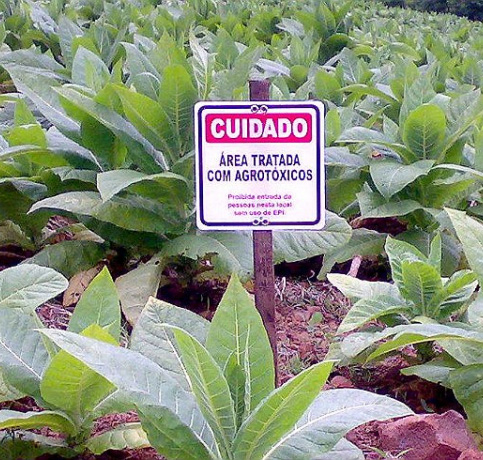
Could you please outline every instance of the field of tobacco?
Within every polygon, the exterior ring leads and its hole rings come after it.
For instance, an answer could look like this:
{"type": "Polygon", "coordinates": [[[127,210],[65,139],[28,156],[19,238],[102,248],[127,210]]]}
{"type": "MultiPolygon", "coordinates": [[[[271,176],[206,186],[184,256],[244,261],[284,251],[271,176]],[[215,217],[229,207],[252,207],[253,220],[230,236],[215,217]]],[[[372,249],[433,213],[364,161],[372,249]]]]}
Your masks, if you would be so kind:
{"type": "Polygon", "coordinates": [[[483,24],[454,16],[393,8],[372,1],[302,0],[224,2],[220,0],[0,0],[0,458],[7,460],[51,459],[304,460],[351,460],[395,458],[410,460],[468,460],[482,458],[483,414],[483,220],[483,24]],[[273,232],[277,300],[278,368],[272,363],[270,343],[252,299],[253,256],[251,232],[199,232],[195,225],[193,107],[200,100],[248,101],[250,79],[269,79],[271,100],[319,100],[325,105],[326,225],[322,231],[273,232]],[[414,423],[429,426],[424,443],[408,435],[414,423]]]}

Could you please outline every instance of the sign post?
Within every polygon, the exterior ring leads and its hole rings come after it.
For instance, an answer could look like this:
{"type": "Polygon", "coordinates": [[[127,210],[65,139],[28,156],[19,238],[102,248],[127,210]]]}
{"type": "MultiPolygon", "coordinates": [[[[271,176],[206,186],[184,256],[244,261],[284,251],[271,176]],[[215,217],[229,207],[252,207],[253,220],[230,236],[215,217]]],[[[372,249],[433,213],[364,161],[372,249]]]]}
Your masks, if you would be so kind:
{"type": "Polygon", "coordinates": [[[255,302],[264,322],[276,360],[275,296],[272,238],[272,230],[321,230],[325,222],[324,170],[323,159],[323,103],[316,101],[269,101],[269,81],[250,81],[250,101],[239,102],[227,101],[199,102],[195,108],[196,172],[197,194],[197,226],[202,230],[253,230],[253,241],[255,280],[255,302]]]}
{"type": "MultiPolygon", "coordinates": [[[[273,259],[273,239],[272,230],[253,230],[253,254],[255,285],[255,303],[264,323],[270,342],[273,352],[275,368],[275,379],[278,380],[277,349],[277,336],[275,306],[275,279],[273,259]]],[[[250,95],[250,100],[255,101],[269,101],[269,96],[270,82],[267,80],[251,80],[249,83],[250,95]]]]}

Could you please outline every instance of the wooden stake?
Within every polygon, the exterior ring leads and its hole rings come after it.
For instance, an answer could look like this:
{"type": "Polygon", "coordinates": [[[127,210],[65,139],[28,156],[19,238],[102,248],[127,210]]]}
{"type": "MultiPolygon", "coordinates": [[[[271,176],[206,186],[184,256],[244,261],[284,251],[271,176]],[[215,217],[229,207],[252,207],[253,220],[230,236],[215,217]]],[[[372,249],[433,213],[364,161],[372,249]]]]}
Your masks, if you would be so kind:
{"type": "MultiPolygon", "coordinates": [[[[273,258],[273,239],[271,230],[253,230],[253,237],[254,268],[255,276],[255,303],[265,325],[273,352],[274,358],[276,382],[278,377],[277,356],[277,344],[275,310],[275,280],[273,258]]],[[[252,80],[249,82],[250,94],[250,99],[256,101],[269,101],[269,94],[270,84],[269,80],[252,80]]]]}

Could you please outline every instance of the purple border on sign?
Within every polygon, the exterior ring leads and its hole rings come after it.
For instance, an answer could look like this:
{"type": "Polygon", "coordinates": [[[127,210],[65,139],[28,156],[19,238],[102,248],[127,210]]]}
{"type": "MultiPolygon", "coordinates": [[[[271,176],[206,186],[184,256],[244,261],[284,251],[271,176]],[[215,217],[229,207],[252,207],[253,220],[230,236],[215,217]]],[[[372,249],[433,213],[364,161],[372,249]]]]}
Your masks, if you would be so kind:
{"type": "Polygon", "coordinates": [[[305,103],[297,105],[270,104],[269,102],[263,102],[268,108],[285,109],[299,108],[304,109],[315,109],[316,117],[317,179],[316,187],[317,191],[317,216],[314,221],[298,222],[272,222],[267,226],[254,225],[253,221],[232,223],[220,222],[206,222],[204,218],[203,200],[203,182],[202,141],[203,137],[202,112],[207,109],[250,109],[254,103],[243,105],[238,104],[234,105],[206,105],[200,108],[198,112],[198,143],[199,147],[198,152],[199,177],[197,178],[199,182],[197,186],[199,195],[199,207],[198,211],[200,220],[206,227],[246,227],[250,226],[256,229],[270,228],[270,227],[291,225],[296,226],[301,226],[316,225],[320,222],[322,217],[321,208],[321,181],[322,177],[321,170],[321,114],[318,106],[309,103],[305,103]]]}

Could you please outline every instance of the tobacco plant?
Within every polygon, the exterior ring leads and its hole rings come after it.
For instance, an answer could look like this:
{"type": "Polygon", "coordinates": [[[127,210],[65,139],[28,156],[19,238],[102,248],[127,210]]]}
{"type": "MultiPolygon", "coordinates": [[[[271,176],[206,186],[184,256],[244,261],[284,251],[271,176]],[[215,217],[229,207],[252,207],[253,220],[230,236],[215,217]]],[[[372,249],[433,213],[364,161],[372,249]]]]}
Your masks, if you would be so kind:
{"type": "MultiPolygon", "coordinates": [[[[139,425],[133,424],[118,427],[99,436],[91,437],[95,419],[112,411],[115,405],[112,395],[114,389],[113,385],[70,355],[52,346],[37,330],[43,326],[35,311],[36,307],[62,292],[69,285],[63,276],[51,269],[29,264],[25,264],[5,270],[0,273],[0,312],[2,319],[0,327],[0,398],[2,402],[29,396],[46,410],[23,412],[7,409],[0,410],[0,450],[4,459],[34,459],[45,453],[56,454],[69,458],[85,451],[100,453],[109,449],[145,446],[147,441],[139,425]],[[38,429],[46,427],[63,434],[62,438],[42,436],[25,430],[38,429]]],[[[69,322],[68,330],[115,345],[120,339],[120,311],[117,293],[108,271],[104,269],[91,283],[81,298],[69,322]]]]}
{"type": "Polygon", "coordinates": [[[406,243],[389,238],[386,247],[391,265],[394,284],[362,281],[342,275],[329,274],[329,279],[343,292],[356,301],[341,325],[338,332],[349,332],[375,319],[388,326],[379,331],[364,330],[352,333],[342,340],[338,347],[344,359],[368,361],[378,359],[407,346],[414,346],[417,353],[416,363],[411,355],[405,357],[414,364],[401,372],[406,375],[415,375],[450,388],[465,409],[470,427],[482,435],[481,410],[483,402],[480,386],[483,358],[482,301],[480,292],[475,292],[476,283],[482,283],[483,224],[460,211],[447,210],[451,222],[463,246],[465,255],[472,271],[464,270],[456,273],[449,279],[440,279],[437,268],[440,257],[439,241],[433,241],[429,255],[425,255],[406,243]],[[435,342],[440,348],[434,348],[435,342]]]}
{"type": "Polygon", "coordinates": [[[271,347],[261,319],[250,297],[236,277],[233,277],[211,323],[188,311],[154,299],[148,302],[133,332],[130,351],[70,332],[43,330],[44,334],[67,353],[80,360],[116,386],[115,399],[124,402],[126,408],[136,408],[151,445],[169,459],[192,460],[211,459],[276,459],[328,458],[362,459],[361,451],[343,437],[352,428],[370,420],[382,420],[412,413],[405,405],[385,397],[357,390],[334,390],[319,392],[330,372],[333,362],[323,362],[309,368],[276,389],[271,347]]]}

